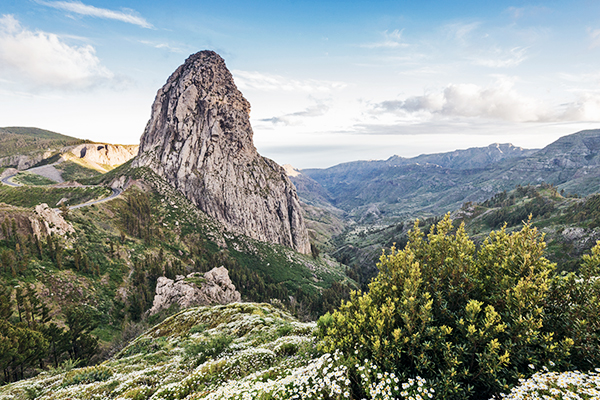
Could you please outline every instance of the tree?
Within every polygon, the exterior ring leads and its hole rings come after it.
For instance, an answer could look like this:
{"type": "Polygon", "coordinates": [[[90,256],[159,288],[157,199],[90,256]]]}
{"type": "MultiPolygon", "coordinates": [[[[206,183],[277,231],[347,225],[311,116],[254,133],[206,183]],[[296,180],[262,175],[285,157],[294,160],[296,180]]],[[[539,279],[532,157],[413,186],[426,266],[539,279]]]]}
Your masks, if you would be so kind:
{"type": "Polygon", "coordinates": [[[69,344],[69,352],[72,359],[79,359],[87,361],[94,355],[98,347],[98,339],[90,333],[99,325],[99,318],[100,314],[97,309],[88,305],[70,306],[65,312],[66,324],[70,329],[66,332],[66,337],[69,344]]]}
{"type": "Polygon", "coordinates": [[[13,250],[8,250],[4,249],[0,255],[0,260],[4,270],[5,273],[11,272],[14,268],[15,259],[15,255],[13,250]]]}
{"type": "Polygon", "coordinates": [[[314,259],[316,259],[319,257],[320,251],[317,245],[311,242],[310,246],[311,250],[311,254],[314,259]]]}
{"type": "Polygon", "coordinates": [[[66,202],[62,202],[59,208],[60,211],[63,218],[68,218],[69,214],[69,208],[66,202]]]}
{"type": "Polygon", "coordinates": [[[12,287],[7,285],[0,285],[0,320],[8,320],[12,315],[12,303],[11,299],[12,295],[12,287]]]}
{"type": "MultiPolygon", "coordinates": [[[[421,376],[434,386],[440,399],[487,399],[534,372],[531,368],[555,365],[566,369],[578,361],[572,350],[578,345],[567,329],[560,330],[548,321],[557,320],[573,324],[577,316],[565,315],[565,304],[550,307],[555,277],[553,264],[543,257],[545,246],[542,235],[527,221],[519,232],[509,233],[504,228],[490,234],[478,250],[466,234],[463,224],[455,230],[448,214],[424,236],[417,223],[409,235],[410,240],[404,250],[394,249],[380,258],[379,274],[370,284],[368,293],[353,292],[349,300],[332,314],[327,314],[318,321],[319,332],[323,339],[322,349],[328,351],[341,350],[349,359],[349,365],[367,359],[405,379],[421,376]]],[[[578,318],[598,320],[595,307],[581,308],[578,318]]],[[[586,353],[589,361],[598,365],[600,358],[597,344],[594,351],[586,353]]],[[[580,343],[593,334],[597,340],[600,330],[595,325],[588,336],[580,335],[580,343]]]]}

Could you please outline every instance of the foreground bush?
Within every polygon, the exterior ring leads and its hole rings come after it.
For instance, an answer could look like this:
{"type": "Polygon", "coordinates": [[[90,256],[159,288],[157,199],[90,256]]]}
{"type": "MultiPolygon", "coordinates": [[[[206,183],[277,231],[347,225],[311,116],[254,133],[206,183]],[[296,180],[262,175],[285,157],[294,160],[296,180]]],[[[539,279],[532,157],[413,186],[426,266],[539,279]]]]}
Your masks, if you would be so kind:
{"type": "Polygon", "coordinates": [[[519,386],[512,389],[508,395],[501,395],[501,399],[510,400],[560,399],[579,399],[583,400],[596,399],[600,396],[600,376],[597,372],[583,373],[576,371],[571,372],[555,373],[535,373],[530,379],[521,381],[519,386]]]}
{"type": "MultiPolygon", "coordinates": [[[[552,264],[543,255],[545,244],[537,230],[527,222],[519,232],[509,233],[504,229],[491,233],[478,250],[465,233],[463,225],[454,231],[450,218],[446,216],[425,237],[416,223],[405,250],[392,248],[391,254],[382,256],[378,265],[380,272],[370,285],[368,293],[354,292],[349,300],[337,311],[320,319],[319,330],[325,351],[338,350],[347,355],[349,364],[369,359],[385,373],[393,373],[402,381],[419,376],[424,378],[435,391],[437,399],[486,399],[508,390],[522,379],[534,373],[532,366],[544,367],[553,365],[561,371],[577,367],[587,369],[600,364],[598,312],[599,285],[596,279],[600,269],[600,244],[595,247],[578,274],[556,275],[552,264]]],[[[352,397],[360,398],[369,395],[357,384],[352,397]]]]}

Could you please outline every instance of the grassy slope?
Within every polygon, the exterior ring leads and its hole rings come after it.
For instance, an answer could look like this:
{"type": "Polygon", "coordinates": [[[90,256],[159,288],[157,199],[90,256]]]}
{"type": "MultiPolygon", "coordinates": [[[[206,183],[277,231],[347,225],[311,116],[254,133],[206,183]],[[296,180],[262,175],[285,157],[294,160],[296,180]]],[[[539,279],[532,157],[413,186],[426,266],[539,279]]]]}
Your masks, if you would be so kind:
{"type": "Polygon", "coordinates": [[[24,185],[33,186],[42,186],[55,184],[56,182],[48,178],[33,173],[27,172],[19,172],[13,179],[14,182],[24,185]]]}
{"type": "MultiPolygon", "coordinates": [[[[132,289],[132,272],[135,264],[144,260],[157,258],[159,253],[163,254],[162,264],[181,265],[184,273],[221,266],[224,262],[235,262],[250,273],[256,273],[274,287],[283,288],[281,302],[289,302],[288,294],[295,296],[300,292],[317,298],[322,290],[331,286],[334,281],[344,281],[354,286],[345,274],[345,268],[338,263],[324,258],[315,260],[282,246],[266,244],[245,237],[230,234],[191,204],[188,200],[148,170],[129,170],[129,174],[138,184],[133,186],[121,197],[106,203],[70,211],[68,219],[77,230],[74,238],[63,243],[62,268],[58,268],[46,254],[40,259],[32,257],[25,271],[13,277],[8,273],[0,274],[0,283],[13,286],[24,283],[36,284],[39,292],[51,293],[46,299],[60,321],[59,311],[71,305],[84,302],[97,308],[102,314],[102,327],[93,332],[102,339],[105,346],[120,334],[128,306],[128,294],[132,289]],[[126,196],[142,190],[138,187],[144,187],[150,197],[153,226],[155,238],[148,241],[129,235],[120,236],[126,231],[122,217],[127,204],[126,196]],[[74,262],[76,248],[89,258],[91,267],[90,271],[77,271],[74,262]],[[98,266],[98,273],[93,272],[94,266],[98,266]]],[[[46,202],[53,206],[63,197],[70,198],[69,204],[74,204],[109,192],[108,188],[52,188],[30,187],[11,188],[2,186],[0,190],[0,201],[24,207],[31,207],[40,202],[46,202]]],[[[12,216],[24,209],[7,206],[2,214],[9,224],[12,216]]],[[[249,296],[242,284],[234,281],[246,300],[249,296]]],[[[25,220],[20,232],[26,236],[30,233],[25,220]]],[[[146,310],[153,303],[150,297],[146,310]]],[[[4,246],[0,239],[0,253],[4,246]]]]}
{"type": "Polygon", "coordinates": [[[299,376],[315,371],[315,341],[311,334],[315,323],[300,323],[287,313],[266,304],[235,303],[226,306],[204,307],[188,309],[166,320],[135,340],[115,357],[99,366],[68,370],[61,368],[44,373],[35,378],[0,387],[0,399],[34,398],[47,400],[54,399],[90,399],[94,398],[113,399],[161,399],[202,398],[209,395],[213,398],[229,399],[235,391],[252,393],[258,390],[265,390],[264,381],[270,380],[271,387],[278,381],[283,389],[286,377],[295,372],[299,376]],[[204,352],[211,353],[210,357],[205,357],[204,352]]]}
{"type": "Polygon", "coordinates": [[[55,165],[55,168],[61,171],[62,178],[66,181],[79,181],[88,178],[92,178],[101,175],[101,172],[100,172],[88,165],[86,165],[78,159],[73,158],[73,160],[65,161],[59,164],[55,165]]]}
{"type": "Polygon", "coordinates": [[[0,142],[2,145],[0,148],[0,157],[15,155],[33,154],[46,151],[50,148],[58,149],[64,146],[84,143],[87,141],[38,128],[20,127],[5,127],[0,129],[0,142]]]}
{"type": "Polygon", "coordinates": [[[22,207],[33,207],[38,204],[45,203],[54,208],[58,202],[63,198],[67,199],[69,204],[73,205],[86,202],[93,199],[107,196],[113,191],[104,187],[96,187],[90,188],[84,187],[70,188],[48,187],[25,186],[21,187],[11,187],[0,184],[0,201],[7,204],[22,207]]]}

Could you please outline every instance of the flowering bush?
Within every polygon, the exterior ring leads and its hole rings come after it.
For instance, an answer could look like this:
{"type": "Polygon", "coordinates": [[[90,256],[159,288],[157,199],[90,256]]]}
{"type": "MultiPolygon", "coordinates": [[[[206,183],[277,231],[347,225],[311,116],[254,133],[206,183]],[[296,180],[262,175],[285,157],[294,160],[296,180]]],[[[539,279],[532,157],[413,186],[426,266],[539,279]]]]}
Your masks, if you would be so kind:
{"type": "Polygon", "coordinates": [[[561,372],[538,372],[528,379],[520,379],[520,385],[512,389],[508,395],[503,394],[499,397],[506,400],[527,400],[542,399],[546,400],[557,399],[575,399],[579,400],[596,399],[600,398],[600,375],[596,372],[584,373],[577,371],[561,372]]]}
{"type": "Polygon", "coordinates": [[[414,379],[410,377],[406,382],[402,382],[394,372],[381,372],[377,366],[366,360],[363,365],[356,364],[355,367],[360,377],[361,388],[369,399],[378,400],[383,400],[398,399],[402,398],[410,400],[421,400],[432,399],[435,393],[434,389],[428,387],[426,380],[418,376],[414,379]]]}
{"type": "MultiPolygon", "coordinates": [[[[546,245],[535,228],[527,222],[520,231],[509,233],[504,229],[491,233],[478,250],[461,226],[455,230],[448,215],[425,237],[416,223],[405,250],[392,249],[391,254],[382,256],[378,265],[380,272],[370,285],[368,294],[355,292],[339,310],[320,319],[318,329],[324,351],[338,350],[357,359],[369,359],[381,368],[381,373],[393,373],[400,378],[424,377],[441,399],[484,399],[505,391],[533,372],[528,365],[546,366],[552,361],[558,363],[558,368],[567,369],[579,363],[589,366],[600,364],[600,289],[589,277],[600,274],[600,243],[580,273],[588,275],[582,279],[577,275],[563,281],[554,272],[554,265],[542,256],[546,245]]],[[[374,385],[373,389],[379,394],[385,388],[374,385]]],[[[384,392],[389,396],[396,395],[393,388],[384,392]]],[[[362,395],[359,388],[355,388],[354,397],[362,395]]]]}

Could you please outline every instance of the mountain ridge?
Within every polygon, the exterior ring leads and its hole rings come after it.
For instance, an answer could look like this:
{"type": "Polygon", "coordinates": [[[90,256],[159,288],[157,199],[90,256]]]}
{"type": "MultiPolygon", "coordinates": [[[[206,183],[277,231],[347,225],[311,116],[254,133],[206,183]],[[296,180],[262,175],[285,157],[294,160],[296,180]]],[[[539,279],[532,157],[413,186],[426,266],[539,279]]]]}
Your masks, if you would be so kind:
{"type": "Polygon", "coordinates": [[[293,182],[299,182],[299,195],[303,201],[312,202],[317,194],[320,201],[327,200],[331,206],[344,210],[355,222],[364,222],[364,218],[376,205],[383,217],[376,217],[387,221],[419,216],[430,216],[457,209],[465,202],[485,200],[498,192],[511,189],[518,185],[535,184],[543,182],[554,185],[571,193],[586,195],[600,190],[600,164],[598,152],[600,148],[600,130],[587,130],[568,135],[539,150],[522,149],[508,144],[503,146],[511,151],[497,159],[485,156],[490,149],[502,150],[502,146],[491,145],[483,148],[475,148],[431,155],[422,155],[409,159],[392,156],[386,160],[370,161],[360,161],[342,164],[325,169],[309,169],[301,170],[302,175],[291,177],[293,182]],[[479,155],[476,162],[472,161],[474,153],[479,155]],[[463,168],[477,164],[478,168],[463,168]],[[437,161],[444,165],[428,162],[437,161]]]}

